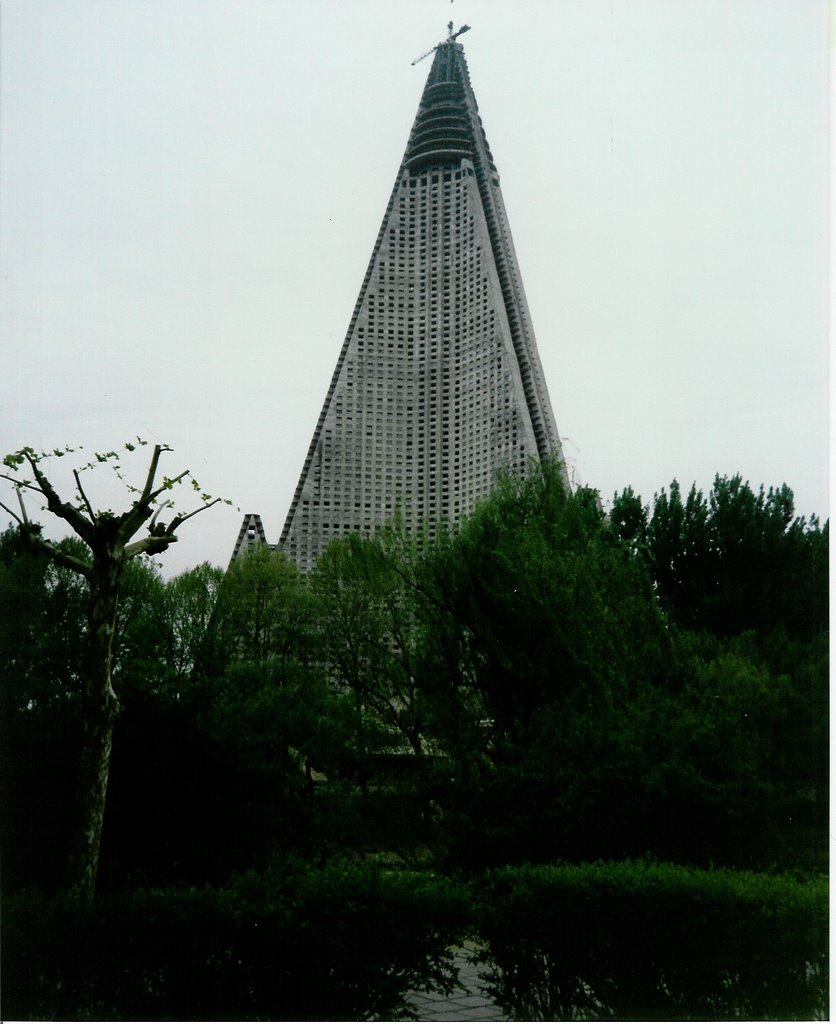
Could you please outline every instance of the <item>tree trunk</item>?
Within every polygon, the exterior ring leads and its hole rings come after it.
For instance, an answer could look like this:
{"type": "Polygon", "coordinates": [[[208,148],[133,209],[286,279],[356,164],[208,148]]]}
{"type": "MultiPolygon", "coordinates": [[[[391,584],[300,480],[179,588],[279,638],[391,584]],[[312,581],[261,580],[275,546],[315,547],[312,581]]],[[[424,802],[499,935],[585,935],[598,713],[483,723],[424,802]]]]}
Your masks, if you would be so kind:
{"type": "Polygon", "coordinates": [[[406,733],[408,741],[412,749],[414,755],[423,757],[424,753],[421,734],[416,730],[408,730],[404,730],[406,733]]]}
{"type": "Polygon", "coordinates": [[[90,591],[88,618],[86,681],[84,701],[84,732],[71,831],[68,873],[68,890],[73,894],[87,899],[94,894],[98,867],[111,755],[113,730],[120,706],[111,684],[111,662],[121,564],[114,558],[108,557],[103,566],[94,565],[94,575],[89,579],[90,591]]]}

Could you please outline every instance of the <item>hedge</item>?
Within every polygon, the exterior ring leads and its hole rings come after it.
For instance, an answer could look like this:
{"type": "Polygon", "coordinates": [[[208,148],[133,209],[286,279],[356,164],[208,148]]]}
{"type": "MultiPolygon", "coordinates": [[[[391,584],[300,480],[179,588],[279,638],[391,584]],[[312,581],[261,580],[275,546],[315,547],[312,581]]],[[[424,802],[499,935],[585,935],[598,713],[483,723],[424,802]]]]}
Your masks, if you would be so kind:
{"type": "Polygon", "coordinates": [[[503,868],[487,874],[475,886],[477,928],[487,945],[479,956],[491,994],[512,1018],[530,1020],[581,1019],[808,1019],[828,1016],[828,903],[826,878],[802,882],[789,877],[722,870],[706,870],[644,862],[605,864],[503,868]]]}
{"type": "Polygon", "coordinates": [[[456,982],[451,949],[470,933],[485,942],[479,955],[490,992],[510,1017],[518,1019],[810,1019],[827,1015],[827,881],[719,870],[707,871],[649,862],[504,868],[486,874],[465,887],[427,872],[385,872],[366,864],[335,861],[317,869],[294,861],[274,865],[267,873],[243,875],[225,888],[142,890],[103,897],[87,904],[36,894],[7,895],[3,900],[2,1013],[6,1019],[141,1020],[348,1020],[405,1018],[409,1013],[405,993],[422,987],[451,992],[456,982]]]}
{"type": "Polygon", "coordinates": [[[337,1020],[384,1019],[409,1014],[404,998],[408,990],[425,987],[451,991],[456,979],[451,948],[462,940],[469,905],[465,893],[449,881],[429,874],[385,873],[363,864],[336,862],[317,870],[298,863],[276,867],[264,875],[246,874],[226,889],[134,891],[80,904],[67,899],[33,895],[7,896],[3,905],[3,1017],[17,1019],[142,1020],[337,1020]]]}

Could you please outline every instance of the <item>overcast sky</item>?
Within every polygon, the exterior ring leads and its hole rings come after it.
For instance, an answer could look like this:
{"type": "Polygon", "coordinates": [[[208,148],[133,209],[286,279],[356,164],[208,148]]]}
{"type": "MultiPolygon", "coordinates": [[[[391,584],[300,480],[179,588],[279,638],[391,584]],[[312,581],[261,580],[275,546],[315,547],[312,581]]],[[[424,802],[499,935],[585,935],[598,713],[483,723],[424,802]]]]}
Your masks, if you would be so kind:
{"type": "MultiPolygon", "coordinates": [[[[137,435],[173,446],[166,470],[190,468],[206,490],[231,498],[240,509],[215,509],[187,524],[163,563],[167,575],[206,560],[226,565],[244,512],[260,512],[271,541],[278,540],[431,65],[410,61],[445,36],[448,18],[473,26],[462,42],[502,188],[556,418],[576,479],[599,489],[605,502],[629,483],[647,501],[673,478],[708,489],[716,472],[794,488],[797,513],[827,515],[827,4],[822,0],[454,0],[0,0],[0,240],[3,358],[0,374],[0,446],[112,448],[137,435]]],[[[102,504],[124,504],[102,475],[102,504]]]]}

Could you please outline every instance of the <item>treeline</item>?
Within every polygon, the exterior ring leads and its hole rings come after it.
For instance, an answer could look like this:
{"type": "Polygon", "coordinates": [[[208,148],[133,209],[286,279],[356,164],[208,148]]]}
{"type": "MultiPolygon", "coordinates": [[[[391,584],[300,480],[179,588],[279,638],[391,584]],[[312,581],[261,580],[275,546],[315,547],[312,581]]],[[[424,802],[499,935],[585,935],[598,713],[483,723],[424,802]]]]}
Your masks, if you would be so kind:
{"type": "MultiPolygon", "coordinates": [[[[717,478],[708,496],[673,485],[647,506],[629,489],[616,496],[607,516],[591,490],[567,495],[553,466],[524,481],[508,480],[463,525],[431,543],[410,542],[394,523],[369,540],[353,536],[332,545],[308,578],[278,553],[258,547],[225,571],[204,564],[167,582],[150,562],[127,564],[122,586],[114,684],[123,708],[116,729],[100,870],[102,889],[224,882],[239,871],[265,867],[278,852],[321,863],[337,852],[397,851],[406,863],[430,858],[438,867],[471,871],[504,864],[651,857],[689,865],[812,870],[826,866],[828,710],[828,525],[796,518],[789,488],[755,492],[739,478],[717,478]]],[[[25,550],[11,529],[0,537],[0,695],[2,699],[2,854],[5,888],[60,887],[81,730],[79,690],[86,595],[83,580],[25,550]]],[[[67,549],[84,558],[83,546],[68,539],[67,549]]]]}

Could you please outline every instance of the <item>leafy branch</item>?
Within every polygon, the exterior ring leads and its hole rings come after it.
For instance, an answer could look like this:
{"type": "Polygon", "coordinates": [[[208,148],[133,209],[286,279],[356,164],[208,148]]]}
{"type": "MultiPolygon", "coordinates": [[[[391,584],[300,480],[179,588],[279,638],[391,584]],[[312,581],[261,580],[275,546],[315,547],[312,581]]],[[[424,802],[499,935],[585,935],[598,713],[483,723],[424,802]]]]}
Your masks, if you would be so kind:
{"type": "Polygon", "coordinates": [[[0,478],[10,482],[18,495],[19,513],[0,501],[0,507],[11,516],[30,543],[56,561],[85,575],[89,575],[89,566],[64,554],[42,537],[40,526],[31,522],[24,499],[27,492],[39,495],[48,511],[66,522],[94,553],[104,545],[118,558],[130,559],[142,554],[151,555],[163,552],[176,540],[179,527],[194,516],[219,503],[231,504],[230,500],[212,496],[202,489],[189,470],[157,480],[161,457],[172,450],[166,445],[155,445],[142,488],[128,483],[122,471],[122,457],[149,443],[138,437],[135,442],[126,442],[122,449],[94,453],[93,458],[72,472],[76,487],[74,501],[63,501],[44,471],[44,461],[52,457],[62,458],[77,451],[69,446],[41,452],[27,446],[6,455],[1,462],[7,471],[0,474],[0,478]],[[81,474],[102,465],[110,465],[120,480],[135,497],[129,509],[117,516],[110,510],[96,510],[82,482],[81,474]],[[161,521],[161,513],[174,507],[174,501],[166,494],[188,479],[201,502],[197,508],[174,515],[168,524],[161,521]],[[133,540],[143,525],[147,524],[147,536],[133,540]],[[31,476],[24,477],[18,474],[29,469],[31,476]]]}

